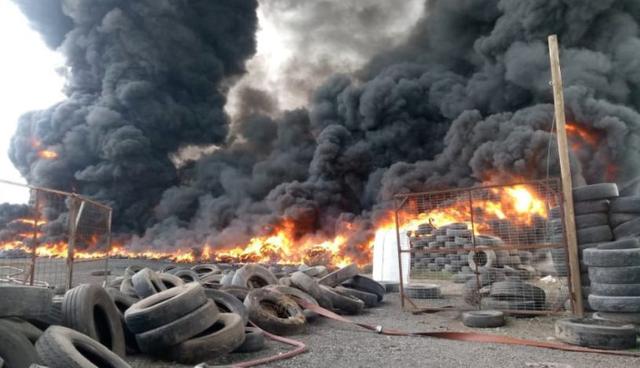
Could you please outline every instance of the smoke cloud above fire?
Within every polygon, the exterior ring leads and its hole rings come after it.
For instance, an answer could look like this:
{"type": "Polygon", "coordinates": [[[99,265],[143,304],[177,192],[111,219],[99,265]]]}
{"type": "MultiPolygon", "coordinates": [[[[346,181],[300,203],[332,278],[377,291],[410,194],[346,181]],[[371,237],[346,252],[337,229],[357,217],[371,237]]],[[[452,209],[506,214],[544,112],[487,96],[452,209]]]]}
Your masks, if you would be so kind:
{"type": "MultiPolygon", "coordinates": [[[[549,149],[553,110],[546,36],[555,33],[560,37],[568,121],[583,134],[573,137],[572,163],[575,182],[626,181],[640,175],[640,63],[640,5],[634,0],[579,1],[575,0],[430,0],[420,7],[424,13],[400,44],[385,36],[372,46],[369,34],[344,45],[349,52],[333,46],[340,35],[306,34],[305,26],[297,29],[310,53],[316,41],[327,40],[328,72],[317,73],[314,68],[299,68],[303,81],[330,74],[312,93],[308,106],[282,112],[271,88],[241,88],[233,122],[224,111],[227,93],[245,72],[245,66],[256,50],[257,0],[157,0],[123,1],[58,0],[48,2],[15,0],[50,46],[58,48],[67,58],[67,100],[46,110],[27,113],[21,119],[11,147],[10,158],[30,183],[78,192],[114,206],[115,230],[132,236],[133,247],[222,247],[240,244],[287,221],[294,224],[297,235],[319,234],[330,237],[349,228],[345,254],[359,254],[395,193],[474,185],[488,181],[511,181],[515,178],[536,179],[559,173],[554,145],[549,149]],[[342,56],[352,51],[369,59],[356,70],[340,70],[342,56]],[[54,159],[37,155],[43,148],[57,153],[54,159]],[[201,148],[195,156],[180,154],[195,147],[201,148]]],[[[305,24],[332,24],[336,12],[349,9],[335,6],[328,12],[306,12],[305,24]]],[[[263,0],[265,9],[283,11],[300,6],[299,2],[263,0]]],[[[383,21],[391,2],[375,2],[368,14],[383,21]]],[[[395,6],[389,17],[397,18],[414,6],[395,6]]],[[[370,20],[349,33],[369,31],[378,21],[370,20]]],[[[308,88],[302,83],[284,83],[283,88],[308,88]]]]}

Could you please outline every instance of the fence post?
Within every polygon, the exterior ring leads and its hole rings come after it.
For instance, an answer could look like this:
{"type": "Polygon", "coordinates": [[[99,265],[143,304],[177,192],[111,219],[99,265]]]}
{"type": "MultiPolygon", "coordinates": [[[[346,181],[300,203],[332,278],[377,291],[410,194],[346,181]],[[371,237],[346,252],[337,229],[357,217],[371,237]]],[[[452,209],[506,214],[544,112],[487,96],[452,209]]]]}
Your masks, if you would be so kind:
{"type": "Polygon", "coordinates": [[[34,190],[35,194],[33,224],[32,249],[32,253],[30,269],[29,276],[29,284],[33,287],[35,275],[35,271],[37,259],[38,237],[38,230],[40,214],[39,207],[39,190],[34,190]]]}
{"type": "Polygon", "coordinates": [[[81,213],[81,211],[78,205],[79,201],[77,196],[73,195],[70,200],[71,202],[69,213],[69,235],[67,251],[67,290],[72,288],[74,260],[74,255],[76,239],[77,228],[78,222],[78,218],[81,213]]]}

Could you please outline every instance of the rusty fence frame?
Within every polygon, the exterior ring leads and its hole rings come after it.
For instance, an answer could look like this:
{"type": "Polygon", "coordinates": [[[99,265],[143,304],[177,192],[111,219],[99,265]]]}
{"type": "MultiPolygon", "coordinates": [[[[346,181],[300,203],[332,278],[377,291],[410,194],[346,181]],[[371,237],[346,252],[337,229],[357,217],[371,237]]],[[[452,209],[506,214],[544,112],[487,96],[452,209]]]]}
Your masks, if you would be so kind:
{"type": "MultiPolygon", "coordinates": [[[[406,253],[415,253],[415,249],[411,246],[403,250],[401,239],[401,233],[400,214],[404,206],[412,197],[437,195],[441,194],[466,193],[469,203],[469,217],[471,225],[471,240],[475,251],[476,243],[473,198],[472,193],[476,191],[484,191],[496,188],[502,188],[520,186],[541,185],[560,188],[561,180],[557,178],[549,178],[536,180],[511,182],[507,184],[499,184],[460,188],[447,189],[424,192],[402,193],[394,195],[394,212],[395,220],[399,283],[399,289],[402,309],[415,313],[425,312],[478,310],[477,307],[458,308],[450,306],[421,308],[405,293],[405,281],[403,275],[402,255],[406,253]],[[410,304],[412,308],[407,308],[405,301],[410,304]]],[[[557,315],[565,312],[561,307],[557,309],[539,310],[502,310],[505,312],[516,315],[520,314],[527,315],[557,315]]],[[[544,244],[534,244],[523,246],[509,246],[502,248],[506,250],[541,249],[561,248],[556,244],[546,243],[544,244]]],[[[567,244],[567,231],[563,228],[563,240],[561,245],[564,250],[565,259],[564,259],[567,275],[561,277],[570,280],[572,271],[569,266],[569,250],[567,244]]],[[[564,225],[565,214],[563,205],[564,199],[562,191],[558,190],[555,194],[560,208],[560,219],[564,225]]],[[[568,292],[567,298],[573,308],[575,304],[573,286],[572,282],[567,282],[568,292]]],[[[479,273],[477,267],[474,271],[477,279],[479,273]]],[[[408,269],[411,270],[411,262],[408,269]]]]}

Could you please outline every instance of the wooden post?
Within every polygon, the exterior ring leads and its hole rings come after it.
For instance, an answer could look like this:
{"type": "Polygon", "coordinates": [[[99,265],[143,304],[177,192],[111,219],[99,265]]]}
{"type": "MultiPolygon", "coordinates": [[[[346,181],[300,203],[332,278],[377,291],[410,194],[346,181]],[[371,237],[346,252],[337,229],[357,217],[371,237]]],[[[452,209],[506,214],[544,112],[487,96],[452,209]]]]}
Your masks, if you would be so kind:
{"type": "Polygon", "coordinates": [[[560,64],[558,42],[557,35],[552,35],[548,37],[552,78],[557,132],[556,134],[557,138],[562,183],[563,199],[563,207],[565,231],[570,271],[570,287],[573,309],[573,313],[579,317],[583,317],[584,313],[581,284],[577,239],[575,227],[575,222],[572,192],[572,182],[566,132],[566,123],[563,87],[560,64]]]}

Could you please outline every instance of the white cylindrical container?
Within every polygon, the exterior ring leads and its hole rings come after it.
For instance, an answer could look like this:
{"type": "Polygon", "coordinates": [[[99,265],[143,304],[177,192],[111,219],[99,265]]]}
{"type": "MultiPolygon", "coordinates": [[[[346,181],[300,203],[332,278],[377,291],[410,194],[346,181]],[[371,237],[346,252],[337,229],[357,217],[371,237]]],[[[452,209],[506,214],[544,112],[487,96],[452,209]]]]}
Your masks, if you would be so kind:
{"type": "MultiPolygon", "coordinates": [[[[376,234],[373,253],[373,279],[377,281],[382,281],[399,282],[399,268],[398,259],[397,238],[395,229],[379,230],[376,234]]],[[[409,279],[410,253],[402,253],[401,257],[403,273],[403,283],[408,283],[409,279]]],[[[401,249],[406,250],[410,249],[409,239],[406,232],[401,232],[400,237],[401,249]]]]}

